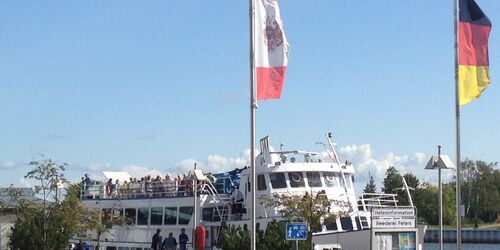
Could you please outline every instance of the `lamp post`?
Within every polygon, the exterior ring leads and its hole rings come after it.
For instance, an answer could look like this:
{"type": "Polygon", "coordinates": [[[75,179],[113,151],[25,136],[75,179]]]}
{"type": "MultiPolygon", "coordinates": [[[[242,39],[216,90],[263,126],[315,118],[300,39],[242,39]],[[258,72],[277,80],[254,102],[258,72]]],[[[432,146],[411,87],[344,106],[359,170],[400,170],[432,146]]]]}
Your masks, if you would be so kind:
{"type": "Polygon", "coordinates": [[[441,155],[441,147],[442,146],[438,145],[438,156],[432,156],[424,169],[438,169],[438,185],[439,207],[439,250],[443,250],[443,216],[442,193],[441,169],[445,169],[454,168],[454,165],[447,155],[441,155]]]}

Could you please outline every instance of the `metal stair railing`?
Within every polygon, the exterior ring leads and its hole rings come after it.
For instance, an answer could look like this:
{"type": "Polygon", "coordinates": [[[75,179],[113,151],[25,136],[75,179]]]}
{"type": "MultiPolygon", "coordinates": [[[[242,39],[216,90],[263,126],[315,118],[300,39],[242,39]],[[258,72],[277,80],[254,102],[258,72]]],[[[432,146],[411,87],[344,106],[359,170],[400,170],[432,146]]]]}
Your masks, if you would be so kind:
{"type": "Polygon", "coordinates": [[[358,206],[362,206],[364,211],[371,211],[372,208],[377,207],[397,207],[398,205],[398,200],[396,199],[397,195],[396,194],[374,193],[363,193],[361,197],[362,198],[357,201],[362,203],[360,205],[358,202],[358,206]]]}
{"type": "Polygon", "coordinates": [[[218,216],[219,220],[227,219],[230,198],[228,197],[223,196],[218,193],[212,182],[208,181],[203,185],[202,191],[207,191],[207,192],[215,203],[217,205],[213,207],[215,208],[215,210],[212,214],[212,221],[214,221],[218,216]],[[222,208],[218,205],[222,205],[222,208]]]}

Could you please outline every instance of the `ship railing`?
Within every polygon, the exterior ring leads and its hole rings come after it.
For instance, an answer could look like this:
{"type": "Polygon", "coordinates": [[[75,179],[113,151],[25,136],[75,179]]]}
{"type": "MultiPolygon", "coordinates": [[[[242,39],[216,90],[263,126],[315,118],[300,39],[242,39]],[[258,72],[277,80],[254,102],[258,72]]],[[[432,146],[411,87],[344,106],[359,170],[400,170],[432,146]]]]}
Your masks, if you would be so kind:
{"type": "Polygon", "coordinates": [[[398,205],[397,194],[375,193],[363,193],[359,200],[358,201],[358,210],[361,211],[370,211],[374,208],[385,207],[397,207],[398,205]]]}
{"type": "MultiPolygon", "coordinates": [[[[190,196],[194,196],[194,180],[184,180],[179,183],[172,181],[133,182],[122,184],[114,184],[110,185],[106,183],[95,184],[89,185],[85,185],[81,191],[81,199],[126,199],[149,198],[169,197],[190,196]]],[[[224,178],[220,178],[215,184],[209,181],[198,181],[198,190],[199,194],[209,194],[213,196],[214,200],[218,203],[226,203],[229,199],[229,194],[225,186],[229,186],[234,182],[228,177],[224,178]]]]}
{"type": "Polygon", "coordinates": [[[231,214],[231,220],[233,221],[237,221],[242,219],[243,214],[246,214],[247,212],[246,208],[242,205],[244,205],[244,202],[242,201],[240,202],[230,202],[228,205],[228,213],[231,214]]]}
{"type": "MultiPolygon", "coordinates": [[[[230,199],[228,194],[224,193],[223,194],[219,194],[218,190],[211,181],[207,181],[209,182],[204,183],[204,188],[203,186],[202,190],[208,193],[216,204],[218,204],[219,205],[215,206],[215,211],[213,211],[212,220],[213,221],[217,220],[215,219],[223,220],[227,219],[227,217],[229,209],[229,203],[230,199]]],[[[230,178],[228,178],[229,180],[230,182],[230,178]]]]}
{"type": "MultiPolygon", "coordinates": [[[[131,199],[156,198],[167,197],[192,196],[194,195],[193,180],[185,180],[179,184],[172,182],[159,181],[145,182],[133,182],[119,185],[113,184],[114,185],[102,184],[96,184],[84,186],[81,193],[81,199],[131,199]]],[[[204,185],[198,185],[198,193],[201,194],[206,191],[203,190],[204,185]]]]}

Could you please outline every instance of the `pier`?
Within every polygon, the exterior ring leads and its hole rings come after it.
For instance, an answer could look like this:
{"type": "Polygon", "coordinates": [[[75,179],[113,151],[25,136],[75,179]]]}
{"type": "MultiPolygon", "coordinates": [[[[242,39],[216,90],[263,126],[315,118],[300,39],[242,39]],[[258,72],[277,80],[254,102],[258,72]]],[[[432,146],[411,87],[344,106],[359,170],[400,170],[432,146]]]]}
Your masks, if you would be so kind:
{"type": "MultiPolygon", "coordinates": [[[[461,237],[462,239],[462,243],[500,243],[500,230],[462,230],[461,237]]],[[[439,230],[427,230],[424,237],[424,243],[439,243],[439,230]]],[[[456,243],[457,237],[456,230],[443,230],[443,242],[448,243],[456,243]]]]}

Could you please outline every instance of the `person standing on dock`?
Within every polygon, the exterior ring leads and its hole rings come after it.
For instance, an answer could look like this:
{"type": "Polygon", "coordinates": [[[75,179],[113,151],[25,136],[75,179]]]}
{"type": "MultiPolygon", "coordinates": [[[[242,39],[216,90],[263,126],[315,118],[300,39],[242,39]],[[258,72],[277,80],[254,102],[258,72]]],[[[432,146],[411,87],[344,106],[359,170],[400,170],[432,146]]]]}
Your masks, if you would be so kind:
{"type": "Polygon", "coordinates": [[[152,238],[152,242],[151,249],[154,250],[159,250],[161,249],[162,239],[161,233],[161,229],[157,229],[156,235],[155,233],[152,238]]]}
{"type": "Polygon", "coordinates": [[[179,249],[182,250],[186,250],[186,245],[189,240],[189,237],[185,234],[185,230],[183,227],[181,230],[181,234],[179,236],[179,249]]]}
{"type": "Polygon", "coordinates": [[[161,249],[171,250],[175,250],[176,248],[177,242],[175,237],[173,237],[173,233],[170,232],[168,237],[163,241],[162,247],[161,249]]]}

